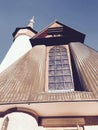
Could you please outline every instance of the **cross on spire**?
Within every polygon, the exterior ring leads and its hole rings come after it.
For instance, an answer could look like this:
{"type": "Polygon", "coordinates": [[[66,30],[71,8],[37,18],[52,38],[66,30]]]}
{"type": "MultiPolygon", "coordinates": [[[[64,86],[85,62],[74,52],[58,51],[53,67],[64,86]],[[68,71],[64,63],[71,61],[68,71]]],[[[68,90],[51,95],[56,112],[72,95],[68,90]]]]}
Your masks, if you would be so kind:
{"type": "Polygon", "coordinates": [[[35,20],[34,19],[34,15],[31,20],[30,18],[30,20],[28,26],[29,27],[33,28],[34,26],[35,20]]]}

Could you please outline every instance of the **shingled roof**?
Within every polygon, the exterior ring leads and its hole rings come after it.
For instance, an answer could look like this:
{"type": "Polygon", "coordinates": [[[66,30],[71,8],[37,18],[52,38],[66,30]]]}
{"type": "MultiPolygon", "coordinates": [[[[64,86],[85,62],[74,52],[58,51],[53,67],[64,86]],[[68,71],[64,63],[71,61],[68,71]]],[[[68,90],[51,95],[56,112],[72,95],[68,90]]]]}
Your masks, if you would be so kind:
{"type": "Polygon", "coordinates": [[[85,89],[83,90],[85,91],[77,91],[65,93],[49,93],[45,92],[45,66],[46,46],[44,45],[35,46],[28,52],[13,64],[0,74],[0,104],[11,103],[32,102],[50,102],[57,101],[55,102],[62,101],[68,101],[73,100],[71,101],[88,100],[97,100],[98,98],[98,52],[81,43],[70,43],[70,49],[79,77],[80,81],[85,89]]]}

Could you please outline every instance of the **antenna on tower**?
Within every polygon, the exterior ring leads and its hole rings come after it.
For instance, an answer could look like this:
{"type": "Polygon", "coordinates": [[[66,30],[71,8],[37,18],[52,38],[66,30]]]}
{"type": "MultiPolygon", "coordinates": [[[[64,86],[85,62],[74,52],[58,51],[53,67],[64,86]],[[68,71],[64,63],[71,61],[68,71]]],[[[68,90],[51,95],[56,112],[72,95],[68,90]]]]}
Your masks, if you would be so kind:
{"type": "Polygon", "coordinates": [[[33,28],[34,26],[35,20],[34,19],[34,15],[31,20],[30,18],[30,20],[28,26],[29,27],[33,28]]]}

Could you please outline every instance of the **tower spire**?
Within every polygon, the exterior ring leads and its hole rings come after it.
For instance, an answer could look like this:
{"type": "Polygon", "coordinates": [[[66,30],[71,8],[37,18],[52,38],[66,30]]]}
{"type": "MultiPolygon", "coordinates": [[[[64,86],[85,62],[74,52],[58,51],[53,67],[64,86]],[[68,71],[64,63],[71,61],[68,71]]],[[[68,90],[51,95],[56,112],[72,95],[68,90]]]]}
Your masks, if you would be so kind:
{"type": "Polygon", "coordinates": [[[29,27],[33,28],[35,22],[34,17],[33,15],[32,19],[30,19],[28,26],[29,27]]]}

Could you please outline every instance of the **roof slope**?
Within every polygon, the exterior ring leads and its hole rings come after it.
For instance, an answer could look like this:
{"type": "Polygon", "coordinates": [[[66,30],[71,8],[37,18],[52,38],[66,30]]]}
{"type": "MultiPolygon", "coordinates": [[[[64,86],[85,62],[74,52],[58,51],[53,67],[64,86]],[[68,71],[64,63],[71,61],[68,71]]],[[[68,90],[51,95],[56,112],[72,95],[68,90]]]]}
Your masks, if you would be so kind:
{"type": "Polygon", "coordinates": [[[80,80],[81,83],[84,88],[84,90],[91,92],[93,92],[98,98],[98,52],[83,44],[79,43],[70,43],[71,52],[76,66],[79,76],[80,80]]]}
{"type": "Polygon", "coordinates": [[[21,58],[9,67],[3,72],[0,75],[0,104],[9,103],[31,102],[41,102],[66,101],[87,100],[91,100],[98,99],[98,76],[97,78],[98,70],[98,60],[94,60],[94,59],[98,59],[98,53],[95,51],[80,43],[71,43],[70,46],[76,65],[77,68],[80,76],[81,81],[83,81],[84,88],[85,87],[86,87],[88,91],[77,91],[66,93],[49,93],[45,92],[45,66],[46,52],[46,48],[44,45],[38,46],[33,47],[32,49],[21,58]]]}
{"type": "Polygon", "coordinates": [[[7,102],[7,103],[11,102],[28,101],[33,93],[42,92],[44,89],[44,78],[45,62],[45,47],[44,45],[42,46],[38,46],[33,48],[21,58],[9,67],[5,71],[1,73],[0,78],[0,102],[2,103],[7,102]],[[40,58],[39,56],[40,54],[40,58]]]}

